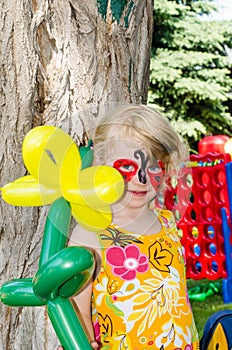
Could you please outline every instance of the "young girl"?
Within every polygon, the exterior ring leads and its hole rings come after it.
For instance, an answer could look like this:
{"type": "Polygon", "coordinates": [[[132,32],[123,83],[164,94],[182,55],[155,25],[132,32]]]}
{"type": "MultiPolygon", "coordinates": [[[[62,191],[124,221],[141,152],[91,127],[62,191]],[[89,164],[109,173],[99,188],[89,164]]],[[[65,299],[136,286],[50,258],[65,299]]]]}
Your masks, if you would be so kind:
{"type": "Polygon", "coordinates": [[[126,105],[117,108],[100,121],[93,137],[95,164],[105,164],[115,167],[125,179],[125,193],[119,202],[112,206],[113,220],[111,226],[99,233],[87,232],[78,225],[74,230],[71,239],[71,244],[87,246],[94,250],[96,261],[96,271],[93,280],[74,298],[93,349],[164,350],[192,350],[199,349],[198,337],[187,293],[184,258],[181,245],[172,213],[161,209],[151,209],[151,204],[164,188],[168,176],[176,176],[186,157],[186,148],[184,144],[165,118],[156,111],[143,105],[126,105]]]}

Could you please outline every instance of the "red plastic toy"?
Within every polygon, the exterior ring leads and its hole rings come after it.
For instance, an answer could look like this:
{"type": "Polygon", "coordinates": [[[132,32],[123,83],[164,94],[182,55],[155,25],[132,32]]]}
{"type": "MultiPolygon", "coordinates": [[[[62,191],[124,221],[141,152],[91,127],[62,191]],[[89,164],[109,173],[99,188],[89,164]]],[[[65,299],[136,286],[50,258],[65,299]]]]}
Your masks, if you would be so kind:
{"type": "Polygon", "coordinates": [[[212,136],[207,136],[202,139],[198,144],[198,148],[199,154],[205,154],[210,152],[225,153],[224,146],[226,142],[230,139],[230,137],[226,135],[216,135],[212,136]]]}
{"type": "MultiPolygon", "coordinates": [[[[221,209],[225,208],[227,216],[230,219],[230,212],[227,182],[225,166],[230,160],[230,155],[226,154],[212,153],[201,155],[191,155],[192,177],[192,188],[187,200],[184,195],[176,200],[176,194],[175,189],[171,188],[166,195],[165,204],[167,208],[175,213],[175,206],[177,202],[179,206],[187,206],[187,209],[178,224],[182,238],[182,243],[185,249],[185,254],[187,262],[186,270],[187,278],[198,279],[206,278],[211,280],[215,280],[221,278],[226,278],[227,274],[226,267],[226,260],[224,246],[224,239],[222,225],[221,209]]],[[[179,186],[188,188],[189,179],[183,177],[179,186]]]]}

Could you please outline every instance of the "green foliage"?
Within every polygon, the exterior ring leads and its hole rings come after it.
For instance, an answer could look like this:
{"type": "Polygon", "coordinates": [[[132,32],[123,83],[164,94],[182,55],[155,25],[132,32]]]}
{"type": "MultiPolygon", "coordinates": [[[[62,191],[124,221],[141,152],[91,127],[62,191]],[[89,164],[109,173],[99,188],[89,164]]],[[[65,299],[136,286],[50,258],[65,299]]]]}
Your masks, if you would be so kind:
{"type": "Polygon", "coordinates": [[[232,83],[231,64],[227,49],[232,49],[232,21],[208,21],[203,15],[209,14],[214,8],[212,1],[186,1],[156,0],[154,7],[154,29],[150,76],[149,103],[161,105],[172,118],[174,126],[188,139],[192,148],[196,147],[196,143],[204,134],[217,134],[221,133],[230,135],[232,126],[232,118],[228,110],[228,102],[231,97],[232,83]]]}

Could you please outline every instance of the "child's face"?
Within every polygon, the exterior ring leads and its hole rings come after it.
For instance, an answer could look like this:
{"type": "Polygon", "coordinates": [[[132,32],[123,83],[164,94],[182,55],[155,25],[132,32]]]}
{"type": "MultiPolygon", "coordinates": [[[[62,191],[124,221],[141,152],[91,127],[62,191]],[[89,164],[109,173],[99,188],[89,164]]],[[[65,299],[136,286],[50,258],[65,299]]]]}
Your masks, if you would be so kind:
{"type": "Polygon", "coordinates": [[[120,139],[121,140],[109,142],[108,156],[106,164],[114,167],[120,172],[125,180],[126,186],[124,200],[127,199],[125,203],[128,205],[139,207],[149,203],[154,198],[160,187],[162,182],[163,172],[157,159],[151,159],[146,151],[141,144],[137,143],[136,141],[120,139]]]}

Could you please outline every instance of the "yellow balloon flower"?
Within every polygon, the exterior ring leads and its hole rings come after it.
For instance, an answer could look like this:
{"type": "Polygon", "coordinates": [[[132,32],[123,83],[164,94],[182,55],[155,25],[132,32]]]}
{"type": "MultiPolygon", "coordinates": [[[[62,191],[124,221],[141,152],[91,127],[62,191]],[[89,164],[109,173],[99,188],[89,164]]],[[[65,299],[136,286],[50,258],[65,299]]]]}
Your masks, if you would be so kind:
{"type": "Polygon", "coordinates": [[[13,182],[5,185],[2,189],[2,197],[7,203],[18,206],[38,206],[51,204],[55,200],[60,197],[64,197],[70,204],[72,209],[72,213],[77,222],[88,230],[97,231],[106,227],[111,223],[112,217],[110,205],[116,202],[122,196],[124,189],[124,182],[120,173],[112,167],[106,166],[91,166],[82,170],[82,164],[79,149],[69,135],[59,128],[54,126],[40,126],[30,130],[23,141],[22,152],[24,163],[30,175],[21,177],[13,182]]]}

